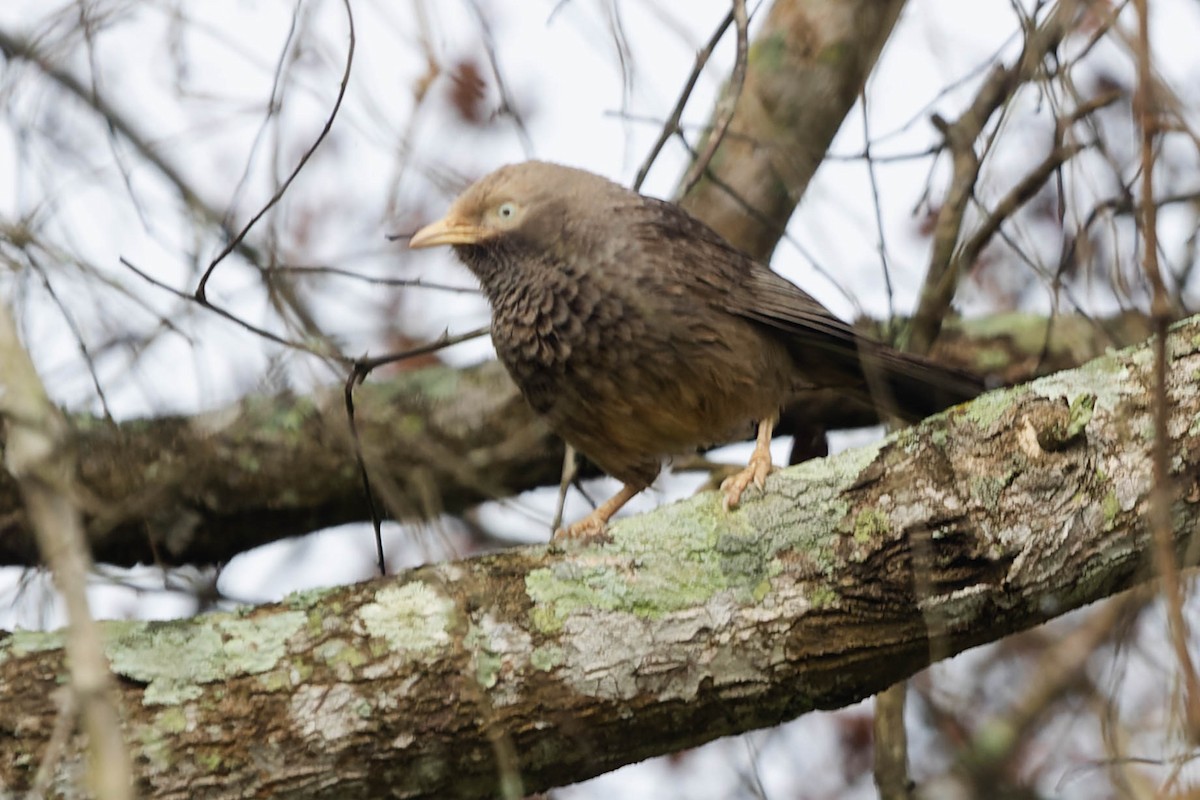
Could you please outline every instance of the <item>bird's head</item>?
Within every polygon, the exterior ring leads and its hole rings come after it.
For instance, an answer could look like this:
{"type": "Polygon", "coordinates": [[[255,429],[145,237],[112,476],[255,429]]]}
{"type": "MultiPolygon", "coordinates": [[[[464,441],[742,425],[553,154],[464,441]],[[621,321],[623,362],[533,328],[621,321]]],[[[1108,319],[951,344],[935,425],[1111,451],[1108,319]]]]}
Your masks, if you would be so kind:
{"type": "Polygon", "coordinates": [[[571,239],[577,247],[597,227],[595,213],[605,208],[637,196],[607,179],[582,170],[544,162],[530,161],[500,168],[472,184],[455,200],[442,218],[420,229],[409,240],[409,248],[424,248],[451,244],[465,257],[475,248],[510,250],[528,248],[544,254],[553,253],[571,239]]]}

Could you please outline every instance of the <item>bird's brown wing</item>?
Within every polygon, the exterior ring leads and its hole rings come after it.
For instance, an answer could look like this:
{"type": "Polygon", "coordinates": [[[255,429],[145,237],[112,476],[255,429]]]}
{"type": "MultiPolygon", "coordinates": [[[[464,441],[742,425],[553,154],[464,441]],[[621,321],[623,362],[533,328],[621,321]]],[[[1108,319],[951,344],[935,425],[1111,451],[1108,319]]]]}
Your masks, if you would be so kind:
{"type": "Polygon", "coordinates": [[[702,286],[711,305],[777,333],[794,360],[799,374],[813,386],[843,388],[873,403],[882,402],[901,417],[917,419],[976,396],[985,388],[978,377],[962,371],[946,368],[925,358],[900,352],[859,332],[851,325],[835,316],[809,294],[729,244],[713,230],[669,202],[650,201],[648,220],[656,238],[671,240],[670,250],[681,279],[702,286]]]}
{"type": "Polygon", "coordinates": [[[860,336],[852,326],[836,317],[809,294],[735,248],[709,227],[671,203],[647,198],[646,218],[639,235],[646,240],[649,248],[660,249],[662,243],[672,263],[658,267],[678,274],[677,279],[690,285],[720,310],[765,326],[783,334],[786,340],[797,336],[796,345],[806,349],[817,348],[831,355],[857,357],[860,336]]]}

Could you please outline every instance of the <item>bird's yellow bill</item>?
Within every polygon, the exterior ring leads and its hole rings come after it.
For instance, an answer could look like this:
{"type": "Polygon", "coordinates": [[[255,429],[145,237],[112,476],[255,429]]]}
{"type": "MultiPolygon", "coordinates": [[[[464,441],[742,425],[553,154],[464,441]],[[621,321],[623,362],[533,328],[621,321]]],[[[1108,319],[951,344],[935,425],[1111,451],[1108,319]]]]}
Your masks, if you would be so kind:
{"type": "Polygon", "coordinates": [[[482,237],[483,232],[478,226],[464,222],[451,216],[447,216],[420,229],[409,239],[409,247],[413,249],[424,248],[442,245],[469,244],[477,243],[482,237]]]}

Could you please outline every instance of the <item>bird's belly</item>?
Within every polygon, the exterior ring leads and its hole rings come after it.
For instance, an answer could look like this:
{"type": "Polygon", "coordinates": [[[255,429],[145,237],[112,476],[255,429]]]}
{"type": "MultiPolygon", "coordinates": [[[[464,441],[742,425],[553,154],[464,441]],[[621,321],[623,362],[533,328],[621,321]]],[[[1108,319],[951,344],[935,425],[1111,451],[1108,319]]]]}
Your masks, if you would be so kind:
{"type": "Polygon", "coordinates": [[[790,358],[771,340],[740,328],[716,342],[678,339],[630,344],[612,340],[609,346],[538,347],[534,342],[525,342],[523,347],[507,347],[497,341],[497,351],[533,408],[547,420],[553,430],[610,474],[624,481],[650,483],[663,457],[690,452],[699,447],[749,435],[753,422],[776,414],[788,391],[790,358]],[[563,358],[549,357],[557,350],[563,358]]]}

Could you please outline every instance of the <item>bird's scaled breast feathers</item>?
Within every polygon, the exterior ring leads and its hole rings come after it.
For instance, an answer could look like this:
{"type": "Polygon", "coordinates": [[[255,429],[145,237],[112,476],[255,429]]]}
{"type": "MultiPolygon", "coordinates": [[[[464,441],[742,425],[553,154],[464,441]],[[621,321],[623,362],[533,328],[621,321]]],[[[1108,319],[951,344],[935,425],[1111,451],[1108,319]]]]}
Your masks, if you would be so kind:
{"type": "Polygon", "coordinates": [[[560,284],[556,276],[493,299],[493,335],[497,353],[534,410],[543,415],[554,430],[616,475],[612,460],[637,461],[681,453],[749,431],[749,422],[774,414],[782,400],[789,362],[779,345],[764,339],[753,326],[730,316],[716,317],[662,296],[626,291],[626,287],[600,286],[586,276],[574,275],[560,284]]]}

